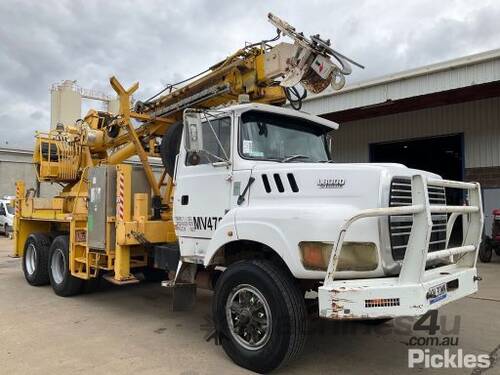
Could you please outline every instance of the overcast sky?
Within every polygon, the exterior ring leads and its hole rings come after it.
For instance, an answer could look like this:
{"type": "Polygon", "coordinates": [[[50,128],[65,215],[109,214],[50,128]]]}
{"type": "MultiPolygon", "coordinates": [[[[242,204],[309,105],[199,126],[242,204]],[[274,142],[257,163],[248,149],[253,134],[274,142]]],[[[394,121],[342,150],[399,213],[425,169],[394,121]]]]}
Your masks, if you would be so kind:
{"type": "Polygon", "coordinates": [[[227,56],[248,41],[256,41],[274,36],[276,31],[267,21],[267,12],[271,11],[308,35],[319,33],[333,41],[335,48],[366,66],[364,72],[356,68],[346,84],[394,72],[500,47],[500,1],[443,1],[429,0],[407,1],[314,1],[237,1],[198,1],[56,0],[2,1],[0,6],[0,146],[31,148],[35,129],[47,130],[50,122],[50,84],[66,79],[76,80],[80,86],[112,94],[107,80],[114,74],[127,86],[136,81],[141,82],[136,98],[146,98],[167,84],[198,72],[227,56]]]}

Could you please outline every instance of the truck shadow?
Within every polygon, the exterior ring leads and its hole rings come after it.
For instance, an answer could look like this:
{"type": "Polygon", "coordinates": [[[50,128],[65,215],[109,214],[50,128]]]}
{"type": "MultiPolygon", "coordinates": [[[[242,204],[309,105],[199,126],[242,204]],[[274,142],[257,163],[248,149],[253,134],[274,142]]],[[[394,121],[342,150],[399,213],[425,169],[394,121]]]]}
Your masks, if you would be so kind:
{"type": "MultiPolygon", "coordinates": [[[[407,322],[406,326],[399,326],[390,321],[380,325],[369,325],[354,321],[339,322],[310,317],[307,342],[303,353],[294,361],[276,372],[284,374],[318,373],[332,372],[341,373],[358,373],[370,366],[388,369],[387,373],[401,373],[407,370],[407,345],[413,320],[407,322]]],[[[143,283],[121,287],[104,282],[95,293],[79,296],[83,300],[87,300],[93,304],[101,303],[101,308],[110,309],[127,309],[129,313],[136,315],[136,320],[151,319],[158,319],[158,326],[151,334],[169,335],[173,324],[178,330],[198,330],[200,340],[206,341],[206,345],[216,345],[215,339],[209,336],[213,328],[211,317],[212,292],[198,289],[196,307],[190,312],[174,312],[170,311],[171,291],[155,283],[143,283]]],[[[223,350],[220,346],[216,351],[224,358],[223,350]]]]}
{"type": "Polygon", "coordinates": [[[332,321],[315,318],[310,318],[309,331],[305,348],[300,357],[285,368],[281,369],[278,373],[283,373],[325,372],[340,374],[366,373],[366,368],[373,368],[372,373],[376,373],[376,369],[384,369],[384,374],[409,372],[407,364],[407,343],[409,338],[408,327],[399,327],[391,321],[378,325],[368,324],[358,321],[332,321]]]}

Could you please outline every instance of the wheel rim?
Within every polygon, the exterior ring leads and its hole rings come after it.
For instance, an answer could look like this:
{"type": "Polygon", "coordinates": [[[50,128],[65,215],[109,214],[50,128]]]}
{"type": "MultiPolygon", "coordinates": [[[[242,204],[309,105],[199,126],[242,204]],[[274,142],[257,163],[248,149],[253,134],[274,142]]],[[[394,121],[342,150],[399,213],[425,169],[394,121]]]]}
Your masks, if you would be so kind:
{"type": "Polygon", "coordinates": [[[26,269],[29,275],[31,275],[35,272],[36,268],[36,261],[37,257],[36,250],[34,244],[30,244],[27,249],[26,252],[25,261],[26,269]]]}
{"type": "Polygon", "coordinates": [[[63,253],[61,249],[56,249],[53,254],[51,260],[51,269],[52,277],[55,283],[58,284],[62,283],[63,281],[66,267],[64,254],[63,253]]]}
{"type": "Polygon", "coordinates": [[[270,337],[272,328],[272,317],[270,308],[268,302],[257,288],[247,284],[242,284],[234,288],[228,297],[225,309],[226,313],[226,317],[231,335],[240,345],[249,350],[258,350],[265,346],[270,337]]]}

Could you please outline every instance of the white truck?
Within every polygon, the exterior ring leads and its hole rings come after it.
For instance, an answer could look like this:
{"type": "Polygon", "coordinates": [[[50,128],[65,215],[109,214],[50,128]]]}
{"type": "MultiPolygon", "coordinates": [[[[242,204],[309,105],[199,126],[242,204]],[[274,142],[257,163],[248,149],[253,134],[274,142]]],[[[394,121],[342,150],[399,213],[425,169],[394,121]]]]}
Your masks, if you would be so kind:
{"type": "Polygon", "coordinates": [[[483,223],[480,184],[445,180],[432,173],[411,169],[399,164],[338,164],[328,147],[327,136],[335,137],[336,123],[299,111],[277,106],[287,99],[297,109],[303,96],[293,87],[299,83],[311,92],[320,92],[330,85],[340,90],[351,70],[348,60],[317,35],[308,39],[285,22],[270,14],[269,19],[279,30],[276,38],[248,45],[180,88],[168,87],[155,96],[131,109],[131,96],[139,84],[125,90],[114,76],[110,82],[120,98],[120,110],[116,113],[92,112],[74,124],[58,124],[55,129],[37,136],[34,161],[40,182],[60,182],[64,187],[61,193],[47,200],[27,195],[23,181],[16,184],[15,255],[22,256],[25,279],[32,285],[51,284],[57,296],[75,295],[101,276],[118,285],[139,282],[134,274],[142,272],[145,278],[158,278],[172,290],[173,309],[182,310],[193,306],[198,285],[214,288],[213,313],[216,334],[228,356],[241,366],[257,372],[269,372],[296,357],[305,344],[308,312],[316,306],[318,316],[328,319],[383,320],[401,316],[417,316],[477,291],[479,279],[476,264],[483,223]],[[467,205],[452,206],[446,204],[446,189],[462,189],[467,205]],[[165,169],[160,180],[155,179],[148,157],[161,155],[165,169]],[[457,243],[449,241],[457,217],[463,221],[463,239],[457,243]],[[136,154],[143,166],[135,169],[122,162],[136,154]],[[271,45],[283,32],[295,42],[271,45]],[[173,276],[166,281],[165,269],[173,276]]]}
{"type": "Polygon", "coordinates": [[[260,104],[241,104],[213,111],[186,111],[182,145],[176,160],[174,205],[173,209],[182,262],[194,262],[207,268],[218,265],[226,267],[216,283],[214,302],[214,318],[226,352],[241,365],[264,373],[284,360],[278,353],[284,350],[289,356],[303,345],[306,325],[304,292],[317,292],[319,317],[331,319],[388,319],[400,316],[417,316],[477,291],[478,281],[476,259],[482,231],[483,217],[479,184],[444,180],[432,173],[411,169],[399,164],[334,164],[325,137],[339,127],[336,123],[302,112],[260,104]],[[446,189],[461,189],[467,192],[468,206],[446,206],[446,189]],[[449,246],[450,235],[455,222],[462,215],[466,215],[462,244],[449,246]]]}

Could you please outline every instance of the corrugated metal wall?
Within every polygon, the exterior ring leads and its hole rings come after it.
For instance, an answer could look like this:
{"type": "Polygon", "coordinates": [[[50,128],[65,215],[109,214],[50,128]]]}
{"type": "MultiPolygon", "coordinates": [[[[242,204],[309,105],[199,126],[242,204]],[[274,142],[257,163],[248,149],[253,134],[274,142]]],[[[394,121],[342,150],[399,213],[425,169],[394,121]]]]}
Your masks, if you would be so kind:
{"type": "MultiPolygon", "coordinates": [[[[26,189],[32,188],[37,189],[36,173],[32,161],[32,155],[31,151],[7,149],[0,149],[0,199],[7,195],[11,196],[15,195],[15,182],[18,180],[24,180],[26,184],[26,189]]],[[[60,185],[56,183],[40,183],[40,197],[51,197],[58,194],[61,189],[60,185]]],[[[162,172],[161,161],[157,160],[151,160],[153,171],[158,179],[162,172]]],[[[139,164],[138,157],[128,162],[137,165],[139,164]]]]}
{"type": "Polygon", "coordinates": [[[369,144],[374,143],[461,133],[464,133],[465,153],[465,168],[500,166],[500,98],[492,98],[470,102],[438,107],[343,123],[338,130],[333,132],[334,158],[335,162],[369,162],[369,144]]]}
{"type": "Polygon", "coordinates": [[[378,78],[370,82],[363,82],[349,86],[338,92],[328,95],[321,95],[307,99],[303,104],[303,110],[313,114],[322,114],[336,112],[348,109],[384,103],[390,100],[395,101],[400,99],[418,96],[492,82],[500,80],[500,65],[499,50],[494,50],[480,55],[467,57],[451,62],[446,62],[378,78]]]}
{"type": "MultiPolygon", "coordinates": [[[[31,153],[0,150],[0,199],[7,195],[10,196],[15,196],[15,182],[18,180],[25,180],[27,190],[31,188],[36,189],[37,187],[35,170],[32,161],[32,157],[31,153]]],[[[43,197],[55,195],[61,189],[59,185],[55,184],[43,184],[40,187],[40,195],[43,197]]]]}

